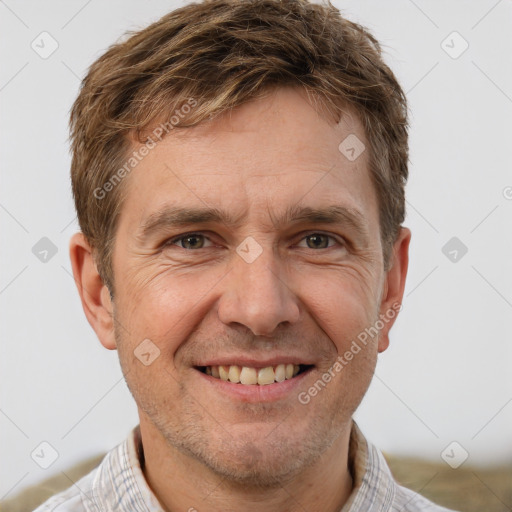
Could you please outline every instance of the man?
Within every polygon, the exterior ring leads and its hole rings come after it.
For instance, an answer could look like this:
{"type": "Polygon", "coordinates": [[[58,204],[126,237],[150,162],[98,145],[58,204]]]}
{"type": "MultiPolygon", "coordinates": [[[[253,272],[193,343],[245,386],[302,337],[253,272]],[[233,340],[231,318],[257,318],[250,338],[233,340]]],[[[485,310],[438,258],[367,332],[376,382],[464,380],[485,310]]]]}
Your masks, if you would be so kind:
{"type": "Polygon", "coordinates": [[[72,110],[72,184],[81,231],[72,237],[70,248],[72,267],[86,316],[104,347],[118,350],[124,376],[137,404],[141,422],[126,442],[111,451],[96,470],[37,510],[74,511],[313,511],[320,512],[445,510],[395,483],[380,452],[368,442],[351,418],[370,384],[378,353],[388,348],[390,331],[401,305],[407,270],[410,231],[402,226],[408,154],[406,99],[392,72],[381,60],[379,44],[365,29],[342,18],[334,7],[297,0],[214,0],[184,6],[111,48],[91,66],[72,110]]]}

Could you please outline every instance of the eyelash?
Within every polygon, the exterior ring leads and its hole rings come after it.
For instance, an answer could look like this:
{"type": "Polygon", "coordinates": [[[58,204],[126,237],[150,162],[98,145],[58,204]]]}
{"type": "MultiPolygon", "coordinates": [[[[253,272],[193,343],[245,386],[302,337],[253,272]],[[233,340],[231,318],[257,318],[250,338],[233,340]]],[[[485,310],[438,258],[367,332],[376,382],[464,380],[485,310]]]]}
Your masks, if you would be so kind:
{"type": "MultiPolygon", "coordinates": [[[[185,233],[164,242],[163,247],[174,246],[177,241],[183,240],[189,237],[196,236],[202,236],[211,242],[211,241],[205,234],[198,232],[192,232],[188,233],[185,233]]],[[[300,241],[304,240],[306,237],[314,235],[320,235],[331,239],[335,241],[339,246],[344,247],[346,246],[346,242],[340,240],[334,236],[330,234],[325,233],[316,231],[312,231],[303,235],[300,241]]],[[[330,249],[335,246],[329,246],[329,247],[318,249],[319,250],[323,250],[330,249]]],[[[187,249],[180,247],[182,249],[186,251],[194,251],[194,249],[187,249]]],[[[209,248],[208,247],[204,248],[196,249],[197,250],[209,248]]]]}

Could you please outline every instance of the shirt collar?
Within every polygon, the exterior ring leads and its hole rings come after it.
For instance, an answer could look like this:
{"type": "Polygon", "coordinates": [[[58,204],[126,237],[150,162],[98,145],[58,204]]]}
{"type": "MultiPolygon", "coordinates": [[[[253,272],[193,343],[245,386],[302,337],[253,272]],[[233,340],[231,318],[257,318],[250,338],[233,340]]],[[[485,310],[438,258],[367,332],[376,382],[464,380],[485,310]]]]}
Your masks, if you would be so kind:
{"type": "Polygon", "coordinates": [[[92,484],[92,494],[83,502],[88,512],[120,511],[127,512],[163,512],[163,509],[147,483],[141,465],[144,461],[139,425],[132,430],[132,431],[126,440],[108,453],[99,467],[92,484]]]}
{"type": "MultiPolygon", "coordinates": [[[[139,425],[132,430],[127,440],[109,453],[100,467],[93,484],[93,494],[99,510],[122,510],[128,512],[161,512],[163,508],[147,483],[143,473],[144,455],[139,425]]],[[[349,444],[348,465],[353,481],[353,489],[347,501],[340,512],[348,512],[356,510],[364,510],[368,512],[384,512],[389,510],[393,502],[396,490],[396,484],[382,454],[365,438],[355,421],[352,422],[349,444]]]]}
{"type": "Polygon", "coordinates": [[[348,512],[358,510],[364,510],[368,512],[385,512],[391,509],[396,493],[396,483],[382,454],[375,446],[366,440],[355,421],[352,421],[352,425],[349,444],[349,466],[353,479],[353,490],[340,512],[348,512]]]}

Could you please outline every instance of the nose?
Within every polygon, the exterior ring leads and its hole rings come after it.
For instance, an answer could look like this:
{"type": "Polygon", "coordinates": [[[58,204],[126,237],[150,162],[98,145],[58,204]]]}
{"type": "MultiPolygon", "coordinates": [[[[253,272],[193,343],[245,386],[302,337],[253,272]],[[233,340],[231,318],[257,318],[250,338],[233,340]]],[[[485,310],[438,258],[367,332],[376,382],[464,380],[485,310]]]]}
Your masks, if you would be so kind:
{"type": "Polygon", "coordinates": [[[235,324],[240,324],[250,329],[254,335],[265,336],[272,336],[279,325],[288,323],[293,324],[297,322],[300,314],[297,297],[292,291],[288,276],[276,261],[271,249],[265,249],[255,261],[248,263],[236,254],[234,258],[232,270],[227,277],[224,291],[219,301],[218,314],[221,321],[226,325],[235,324]]]}

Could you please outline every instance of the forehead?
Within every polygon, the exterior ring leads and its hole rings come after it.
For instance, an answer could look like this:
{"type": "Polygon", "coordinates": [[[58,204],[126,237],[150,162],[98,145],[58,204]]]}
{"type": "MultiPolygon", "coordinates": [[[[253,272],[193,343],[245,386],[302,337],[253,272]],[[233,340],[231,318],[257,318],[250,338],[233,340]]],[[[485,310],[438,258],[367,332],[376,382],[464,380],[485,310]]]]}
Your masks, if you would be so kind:
{"type": "Polygon", "coordinates": [[[273,220],[300,203],[303,207],[318,208],[324,204],[340,204],[354,211],[358,211],[372,223],[377,217],[377,201],[368,170],[368,146],[363,128],[355,112],[349,108],[336,125],[316,110],[303,91],[291,88],[275,90],[265,97],[241,106],[215,119],[191,128],[179,128],[171,132],[144,157],[127,178],[125,198],[121,213],[121,221],[141,226],[167,206],[193,208],[221,208],[240,218],[275,224],[273,220]]]}

